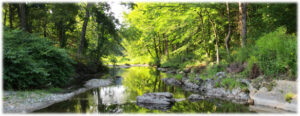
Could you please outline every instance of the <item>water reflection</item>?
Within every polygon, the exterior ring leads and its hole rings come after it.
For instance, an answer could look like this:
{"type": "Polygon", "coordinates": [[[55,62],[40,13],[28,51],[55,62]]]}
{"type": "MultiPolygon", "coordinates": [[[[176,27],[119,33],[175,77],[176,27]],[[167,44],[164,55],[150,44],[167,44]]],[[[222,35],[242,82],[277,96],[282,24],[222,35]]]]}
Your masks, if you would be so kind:
{"type": "Polygon", "coordinates": [[[215,99],[199,101],[195,102],[191,102],[187,100],[175,103],[173,106],[169,106],[160,108],[160,106],[139,106],[135,103],[136,97],[145,93],[152,92],[172,92],[175,98],[186,98],[192,93],[184,91],[179,87],[165,85],[161,79],[166,77],[166,74],[158,71],[154,68],[140,67],[133,67],[129,68],[123,69],[118,69],[116,73],[114,73],[115,83],[113,86],[97,88],[86,92],[74,97],[69,100],[55,104],[47,108],[35,112],[65,112],[88,113],[100,113],[98,112],[107,113],[163,113],[191,113],[195,112],[199,113],[216,112],[249,112],[248,106],[236,104],[233,103],[215,99]]]}

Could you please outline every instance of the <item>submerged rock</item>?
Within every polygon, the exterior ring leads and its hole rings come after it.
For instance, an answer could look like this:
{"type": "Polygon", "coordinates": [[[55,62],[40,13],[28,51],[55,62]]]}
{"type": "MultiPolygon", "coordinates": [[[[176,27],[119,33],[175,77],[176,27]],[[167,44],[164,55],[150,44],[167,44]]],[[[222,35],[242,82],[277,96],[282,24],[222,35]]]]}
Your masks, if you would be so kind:
{"type": "Polygon", "coordinates": [[[139,103],[154,104],[173,104],[175,101],[172,94],[167,92],[159,92],[155,93],[148,93],[144,94],[141,96],[137,96],[137,99],[136,97],[137,103],[141,104],[139,103]]]}

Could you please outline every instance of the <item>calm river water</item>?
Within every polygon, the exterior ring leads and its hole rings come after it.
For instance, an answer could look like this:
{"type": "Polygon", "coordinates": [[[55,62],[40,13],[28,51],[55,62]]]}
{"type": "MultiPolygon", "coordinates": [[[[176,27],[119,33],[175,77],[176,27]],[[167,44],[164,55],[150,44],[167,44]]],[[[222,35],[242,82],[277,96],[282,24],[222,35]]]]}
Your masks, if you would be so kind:
{"type": "Polygon", "coordinates": [[[116,70],[112,74],[122,77],[115,79],[115,84],[107,87],[101,87],[94,89],[88,91],[79,95],[75,96],[69,100],[54,104],[46,108],[34,112],[37,113],[216,113],[247,113],[252,112],[247,105],[243,105],[217,99],[211,99],[192,102],[188,100],[177,102],[174,105],[163,108],[151,108],[143,106],[140,106],[135,103],[136,97],[145,93],[150,92],[168,92],[172,93],[176,99],[188,98],[192,93],[183,90],[179,87],[165,85],[161,79],[167,77],[168,74],[158,71],[154,68],[148,67],[131,67],[129,68],[121,68],[116,70]]]}

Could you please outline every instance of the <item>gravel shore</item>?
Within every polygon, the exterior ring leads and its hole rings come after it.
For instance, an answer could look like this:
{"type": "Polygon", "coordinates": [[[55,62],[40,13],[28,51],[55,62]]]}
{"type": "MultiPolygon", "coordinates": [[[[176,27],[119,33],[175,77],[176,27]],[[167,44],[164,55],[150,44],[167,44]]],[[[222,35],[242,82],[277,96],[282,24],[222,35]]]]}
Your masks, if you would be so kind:
{"type": "Polygon", "coordinates": [[[73,97],[74,96],[94,88],[108,86],[112,84],[112,80],[108,79],[92,79],[89,81],[87,81],[84,87],[73,91],[68,93],[50,93],[46,92],[26,91],[4,91],[3,94],[3,113],[29,113],[49,106],[55,103],[56,103],[67,100],[73,97]]]}

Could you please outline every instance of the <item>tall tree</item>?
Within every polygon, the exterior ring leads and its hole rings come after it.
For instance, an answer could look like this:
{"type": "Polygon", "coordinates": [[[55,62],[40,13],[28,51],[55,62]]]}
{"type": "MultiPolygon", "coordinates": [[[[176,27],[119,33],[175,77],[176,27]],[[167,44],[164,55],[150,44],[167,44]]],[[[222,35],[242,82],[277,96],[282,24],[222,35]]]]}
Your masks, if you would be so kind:
{"type": "Polygon", "coordinates": [[[78,51],[77,55],[78,54],[79,57],[81,55],[83,50],[86,46],[85,47],[86,40],[85,36],[86,34],[86,30],[90,15],[89,17],[89,9],[91,5],[90,3],[87,3],[85,16],[84,21],[82,28],[81,39],[78,51]]]}
{"type": "Polygon", "coordinates": [[[19,6],[19,15],[20,25],[22,29],[27,31],[26,18],[25,9],[26,11],[26,4],[24,3],[20,3],[19,6]]]}
{"type": "Polygon", "coordinates": [[[10,28],[13,28],[13,22],[14,16],[13,5],[11,4],[9,4],[9,20],[10,28]]]}
{"type": "Polygon", "coordinates": [[[229,2],[226,2],[227,12],[228,17],[227,15],[228,23],[228,31],[227,35],[225,39],[225,44],[226,50],[228,55],[230,55],[229,47],[229,43],[231,34],[231,27],[230,12],[230,7],[228,3],[229,2]]]}
{"type": "Polygon", "coordinates": [[[239,24],[240,28],[240,33],[241,45],[243,48],[246,44],[247,32],[247,26],[246,22],[247,16],[247,5],[248,4],[239,2],[239,16],[240,24],[239,22],[240,26],[239,24]]]}
{"type": "Polygon", "coordinates": [[[214,42],[215,40],[216,52],[216,63],[219,64],[219,59],[220,61],[219,54],[219,42],[217,34],[216,26],[215,21],[212,20],[208,11],[206,10],[208,17],[210,23],[211,23],[214,34],[215,39],[214,42]]]}

